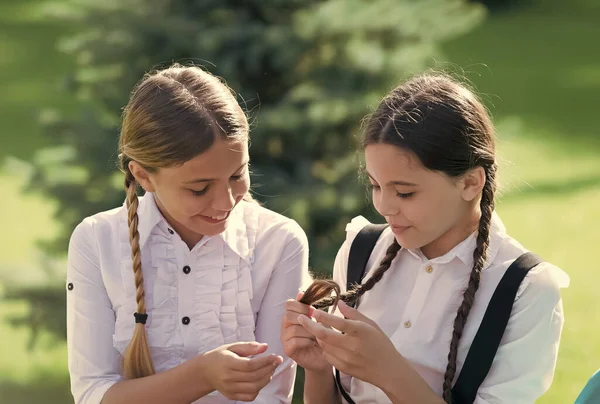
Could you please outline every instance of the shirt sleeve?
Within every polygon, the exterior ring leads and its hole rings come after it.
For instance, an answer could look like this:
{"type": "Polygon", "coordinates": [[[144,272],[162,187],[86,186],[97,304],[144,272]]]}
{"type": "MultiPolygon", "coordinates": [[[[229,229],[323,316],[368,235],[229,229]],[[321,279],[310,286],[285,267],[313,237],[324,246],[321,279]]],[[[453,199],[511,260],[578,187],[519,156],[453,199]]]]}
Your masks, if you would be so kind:
{"type": "Polygon", "coordinates": [[[256,338],[258,342],[268,343],[269,347],[268,352],[277,354],[284,358],[283,362],[275,372],[270,383],[262,389],[254,403],[259,404],[287,404],[291,403],[296,372],[296,364],[284,352],[280,337],[282,319],[285,311],[285,302],[296,297],[298,291],[310,281],[310,275],[308,271],[308,243],[305,232],[293,221],[291,226],[287,226],[288,232],[287,241],[284,246],[280,258],[273,271],[264,297],[259,310],[256,328],[256,338]]]}
{"type": "Polygon", "coordinates": [[[560,288],[568,286],[568,276],[558,268],[546,263],[542,263],[529,272],[523,282],[516,298],[508,325],[488,375],[480,387],[474,404],[532,404],[546,392],[552,383],[564,320],[563,309],[560,293],[560,288]]]}
{"type": "Polygon", "coordinates": [[[119,370],[119,354],[113,347],[112,341],[115,325],[115,315],[104,285],[100,268],[92,219],[85,219],[74,231],[71,237],[68,250],[67,283],[67,331],[68,365],[71,383],[71,389],[75,404],[99,404],[107,390],[120,379],[119,370]]]}

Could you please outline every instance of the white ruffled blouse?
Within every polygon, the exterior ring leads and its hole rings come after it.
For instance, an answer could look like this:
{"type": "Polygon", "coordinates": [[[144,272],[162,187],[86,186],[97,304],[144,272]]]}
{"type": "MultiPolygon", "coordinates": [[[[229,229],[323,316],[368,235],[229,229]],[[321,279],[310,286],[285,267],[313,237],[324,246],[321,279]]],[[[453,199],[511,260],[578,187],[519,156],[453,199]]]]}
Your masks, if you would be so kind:
{"type": "MultiPolygon", "coordinates": [[[[305,234],[296,222],[250,202],[241,202],[231,213],[227,229],[222,234],[203,238],[191,251],[161,215],[151,194],[146,194],[140,201],[138,210],[145,297],[148,319],[146,324],[152,358],[157,373],[172,368],[189,359],[225,344],[241,341],[256,341],[269,343],[268,353],[274,353],[285,357],[270,384],[264,388],[254,402],[264,404],[290,403],[296,369],[294,363],[284,355],[280,340],[280,327],[286,299],[295,297],[302,285],[310,281],[308,270],[308,248],[305,234]]],[[[135,289],[126,208],[123,206],[85,219],[74,231],[69,246],[67,280],[67,319],[69,366],[72,393],[77,404],[99,404],[106,390],[121,379],[120,370],[121,357],[130,341],[135,323],[133,314],[136,310],[135,289]]],[[[216,391],[195,403],[208,404],[234,403],[216,391]]]]}

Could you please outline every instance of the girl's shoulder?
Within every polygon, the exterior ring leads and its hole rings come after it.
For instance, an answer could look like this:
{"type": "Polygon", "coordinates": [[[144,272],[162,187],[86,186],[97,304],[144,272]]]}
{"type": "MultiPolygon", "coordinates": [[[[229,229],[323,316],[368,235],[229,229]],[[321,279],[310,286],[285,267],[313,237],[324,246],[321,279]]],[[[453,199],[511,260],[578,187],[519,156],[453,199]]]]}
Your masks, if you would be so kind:
{"type": "Polygon", "coordinates": [[[118,228],[119,222],[127,220],[127,211],[125,206],[119,207],[104,211],[85,217],[75,228],[72,233],[71,238],[71,243],[87,241],[98,240],[99,235],[105,234],[118,228]]]}
{"type": "Polygon", "coordinates": [[[269,209],[254,201],[243,201],[236,207],[238,218],[242,219],[248,232],[255,234],[257,246],[267,244],[274,246],[281,243],[285,244],[293,242],[307,249],[308,243],[306,233],[297,221],[284,215],[269,209]]]}
{"type": "MultiPolygon", "coordinates": [[[[349,247],[353,242],[356,237],[360,231],[368,225],[376,224],[371,222],[363,216],[356,216],[346,225],[345,229],[346,235],[345,240],[345,244],[349,247]]],[[[391,240],[393,234],[387,226],[383,231],[377,242],[376,247],[381,244],[385,244],[388,245],[391,240]]]]}
{"type": "MultiPolygon", "coordinates": [[[[334,262],[333,275],[334,280],[345,290],[347,275],[348,260],[351,246],[359,233],[366,225],[376,224],[371,222],[363,216],[356,216],[345,226],[345,239],[338,251],[334,262]]],[[[389,227],[386,227],[379,237],[371,253],[367,263],[367,273],[384,254],[387,249],[394,239],[394,235],[389,227]]]]}
{"type": "Polygon", "coordinates": [[[562,269],[550,261],[542,254],[529,250],[525,247],[517,240],[507,234],[504,234],[501,241],[498,251],[488,270],[505,273],[511,265],[521,256],[526,253],[532,252],[539,257],[540,263],[531,268],[521,283],[517,293],[515,301],[523,300],[541,302],[546,301],[550,304],[554,304],[560,300],[560,290],[568,287],[570,283],[570,279],[567,273],[562,269]]]}

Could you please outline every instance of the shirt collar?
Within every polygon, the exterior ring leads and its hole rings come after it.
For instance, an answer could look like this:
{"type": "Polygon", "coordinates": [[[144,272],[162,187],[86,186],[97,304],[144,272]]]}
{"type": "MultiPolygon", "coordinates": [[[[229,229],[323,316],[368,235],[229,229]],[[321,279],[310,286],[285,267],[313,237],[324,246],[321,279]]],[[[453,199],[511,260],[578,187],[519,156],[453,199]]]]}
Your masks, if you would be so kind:
{"type": "MultiPolygon", "coordinates": [[[[156,226],[162,221],[166,222],[159,210],[155,202],[153,193],[147,191],[144,196],[138,197],[138,207],[137,211],[138,219],[138,228],[140,248],[143,248],[149,238],[150,235],[156,226]]],[[[125,212],[125,216],[128,217],[128,212],[126,199],[123,204],[125,212]]]]}
{"type": "MultiPolygon", "coordinates": [[[[215,236],[205,236],[206,242],[213,238],[222,240],[238,255],[245,260],[250,261],[252,253],[252,249],[250,245],[250,237],[249,232],[253,229],[249,229],[245,219],[245,206],[248,202],[242,201],[231,212],[226,230],[215,236]]],[[[162,231],[170,231],[171,227],[161,213],[156,204],[153,193],[148,192],[143,196],[139,197],[138,212],[138,231],[140,239],[140,248],[143,248],[155,227],[159,226],[162,231]]],[[[124,205],[126,213],[127,211],[125,200],[124,205]]]]}
{"type": "Polygon", "coordinates": [[[258,218],[255,210],[250,209],[250,204],[254,203],[243,200],[235,206],[230,215],[225,231],[214,237],[220,237],[236,254],[249,263],[253,262],[253,248],[255,241],[258,225],[258,218]]]}
{"type": "MultiPolygon", "coordinates": [[[[457,257],[465,266],[470,267],[473,265],[473,252],[476,247],[476,240],[478,232],[475,231],[451,250],[442,256],[434,258],[430,262],[436,264],[445,264],[450,262],[457,257]]],[[[490,226],[489,239],[489,244],[487,252],[486,262],[483,269],[487,268],[494,260],[502,244],[503,240],[506,235],[506,229],[497,213],[493,212],[490,226]]],[[[408,252],[420,260],[428,261],[420,249],[413,250],[407,249],[408,252]]]]}

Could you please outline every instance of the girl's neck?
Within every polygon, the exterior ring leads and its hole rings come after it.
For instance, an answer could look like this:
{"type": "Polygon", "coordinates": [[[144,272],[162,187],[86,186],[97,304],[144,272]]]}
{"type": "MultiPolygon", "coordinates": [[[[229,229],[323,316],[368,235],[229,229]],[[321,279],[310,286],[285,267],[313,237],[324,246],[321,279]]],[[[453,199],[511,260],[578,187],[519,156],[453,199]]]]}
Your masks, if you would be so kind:
{"type": "Polygon", "coordinates": [[[481,213],[479,209],[473,209],[470,214],[466,215],[465,218],[458,223],[437,239],[431,243],[420,248],[427,259],[433,259],[445,255],[455,247],[467,238],[478,229],[481,213]]]}

